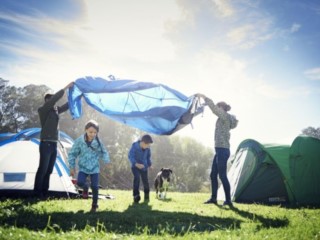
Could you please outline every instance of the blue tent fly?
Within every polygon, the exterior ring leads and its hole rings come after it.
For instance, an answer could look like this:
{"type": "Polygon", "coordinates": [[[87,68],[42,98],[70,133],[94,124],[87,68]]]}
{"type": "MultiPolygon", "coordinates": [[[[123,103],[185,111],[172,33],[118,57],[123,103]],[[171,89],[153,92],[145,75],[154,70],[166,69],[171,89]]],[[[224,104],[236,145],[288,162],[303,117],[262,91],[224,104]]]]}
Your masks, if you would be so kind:
{"type": "Polygon", "coordinates": [[[70,113],[74,119],[79,118],[82,114],[82,96],[87,104],[96,110],[102,113],[111,119],[147,132],[159,135],[170,135],[192,122],[193,117],[202,112],[203,108],[198,98],[194,96],[188,97],[177,91],[162,84],[157,84],[149,82],[141,82],[133,80],[117,79],[108,80],[97,77],[87,77],[77,79],[73,87],[69,89],[68,98],[70,113]]]}

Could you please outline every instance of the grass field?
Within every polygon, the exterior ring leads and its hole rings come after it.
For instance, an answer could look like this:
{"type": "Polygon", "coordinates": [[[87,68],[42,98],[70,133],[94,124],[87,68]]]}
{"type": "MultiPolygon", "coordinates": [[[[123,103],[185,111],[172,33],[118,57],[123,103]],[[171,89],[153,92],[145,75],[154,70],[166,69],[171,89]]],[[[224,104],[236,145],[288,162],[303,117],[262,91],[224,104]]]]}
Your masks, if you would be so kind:
{"type": "Polygon", "coordinates": [[[98,212],[90,213],[91,200],[77,199],[55,199],[44,201],[36,201],[32,199],[7,199],[1,198],[0,207],[0,239],[173,239],[239,239],[320,239],[320,209],[303,208],[295,209],[285,208],[278,206],[267,206],[252,204],[234,204],[233,208],[216,205],[210,205],[202,204],[210,195],[199,193],[169,193],[167,200],[157,200],[153,191],[149,203],[132,204],[131,191],[108,190],[108,193],[114,195],[115,199],[100,199],[98,212]]]}

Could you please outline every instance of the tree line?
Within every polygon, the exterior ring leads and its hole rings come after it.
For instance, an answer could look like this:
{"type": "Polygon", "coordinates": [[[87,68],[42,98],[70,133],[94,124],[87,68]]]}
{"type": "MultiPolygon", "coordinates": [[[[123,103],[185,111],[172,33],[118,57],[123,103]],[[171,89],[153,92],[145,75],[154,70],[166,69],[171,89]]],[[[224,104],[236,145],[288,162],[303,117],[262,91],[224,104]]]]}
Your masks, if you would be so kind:
{"type": "MultiPolygon", "coordinates": [[[[213,155],[213,150],[205,146],[193,139],[188,137],[181,137],[176,135],[166,136],[151,135],[154,141],[151,147],[152,153],[153,170],[149,172],[150,187],[153,187],[153,180],[159,170],[163,167],[167,167],[173,170],[174,175],[172,188],[177,191],[186,192],[191,192],[208,191],[210,187],[209,181],[209,172],[213,155]]],[[[84,133],[84,125],[88,120],[93,119],[97,121],[100,126],[99,139],[106,147],[110,155],[111,160],[111,164],[107,165],[101,164],[100,183],[103,188],[122,189],[132,189],[132,175],[130,165],[128,158],[128,152],[133,142],[137,140],[145,133],[139,130],[117,122],[110,119],[83,103],[83,117],[73,120],[68,112],[60,114],[60,130],[64,132],[75,139],[84,133]]],[[[44,85],[28,85],[24,87],[9,86],[8,82],[0,81],[0,133],[9,132],[15,133],[27,128],[40,127],[40,124],[37,109],[44,103],[43,95],[49,88],[44,85]]],[[[58,106],[64,104],[67,100],[66,96],[57,103],[58,106]]]]}

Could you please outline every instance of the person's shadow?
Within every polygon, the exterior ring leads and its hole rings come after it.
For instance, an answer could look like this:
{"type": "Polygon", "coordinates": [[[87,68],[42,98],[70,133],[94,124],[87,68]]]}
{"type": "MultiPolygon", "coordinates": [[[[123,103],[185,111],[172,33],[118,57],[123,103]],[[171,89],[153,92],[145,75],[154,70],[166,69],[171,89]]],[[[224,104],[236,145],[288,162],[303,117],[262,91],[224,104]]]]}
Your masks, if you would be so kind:
{"type": "Polygon", "coordinates": [[[221,206],[221,208],[228,209],[228,208],[232,211],[233,211],[240,216],[246,219],[251,219],[249,220],[255,221],[261,223],[261,225],[258,225],[258,230],[262,228],[279,228],[287,226],[289,224],[289,220],[287,218],[283,219],[275,218],[276,219],[270,218],[268,218],[261,215],[249,212],[239,209],[233,205],[234,206],[227,207],[221,206]]]}
{"type": "MultiPolygon", "coordinates": [[[[143,233],[152,234],[166,233],[174,235],[183,235],[190,232],[208,232],[216,230],[241,229],[241,223],[245,221],[238,218],[213,216],[204,216],[180,211],[173,212],[169,209],[166,211],[153,210],[149,203],[133,204],[129,205],[124,211],[117,211],[100,209],[95,213],[85,212],[81,210],[77,212],[69,212],[57,210],[51,212],[44,209],[41,211],[35,211],[33,205],[36,202],[28,200],[17,201],[9,202],[0,212],[2,216],[0,219],[0,225],[7,227],[13,226],[17,228],[26,228],[33,231],[45,230],[54,231],[72,231],[76,230],[81,231],[88,227],[92,227],[99,231],[113,232],[119,234],[139,234],[143,233]]],[[[276,228],[288,225],[288,220],[276,219],[270,219],[238,209],[234,207],[230,209],[242,217],[252,219],[261,222],[261,228],[276,228]]]]}

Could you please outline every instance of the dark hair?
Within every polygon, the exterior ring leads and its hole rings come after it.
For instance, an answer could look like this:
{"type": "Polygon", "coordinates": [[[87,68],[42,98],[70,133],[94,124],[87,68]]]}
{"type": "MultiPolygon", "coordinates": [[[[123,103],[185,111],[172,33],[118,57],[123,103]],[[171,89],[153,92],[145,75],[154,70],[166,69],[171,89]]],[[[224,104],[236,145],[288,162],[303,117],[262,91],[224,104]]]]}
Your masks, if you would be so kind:
{"type": "Polygon", "coordinates": [[[147,135],[142,136],[141,141],[147,144],[152,143],[153,143],[153,141],[150,135],[147,134],[147,135]]]}
{"type": "Polygon", "coordinates": [[[231,106],[226,103],[222,101],[220,102],[219,103],[218,101],[217,106],[223,108],[225,112],[226,111],[227,112],[231,110],[231,106]]]}
{"type": "Polygon", "coordinates": [[[49,100],[53,95],[51,94],[46,94],[44,98],[45,101],[49,100]]]}
{"type": "Polygon", "coordinates": [[[99,124],[94,120],[90,120],[86,123],[85,127],[85,131],[86,130],[91,127],[94,127],[92,128],[96,129],[97,132],[99,132],[99,124]]]}
{"type": "MultiPolygon", "coordinates": [[[[93,127],[98,133],[99,131],[99,127],[98,123],[94,120],[90,120],[86,123],[85,128],[86,131],[88,128],[93,127]]],[[[93,150],[95,151],[98,149],[93,148],[91,145],[91,141],[90,143],[88,142],[87,141],[88,137],[87,139],[87,134],[85,134],[85,140],[88,146],[89,147],[93,150]]],[[[100,151],[103,152],[100,140],[98,136],[99,135],[96,135],[96,139],[100,148],[100,151]]]]}

